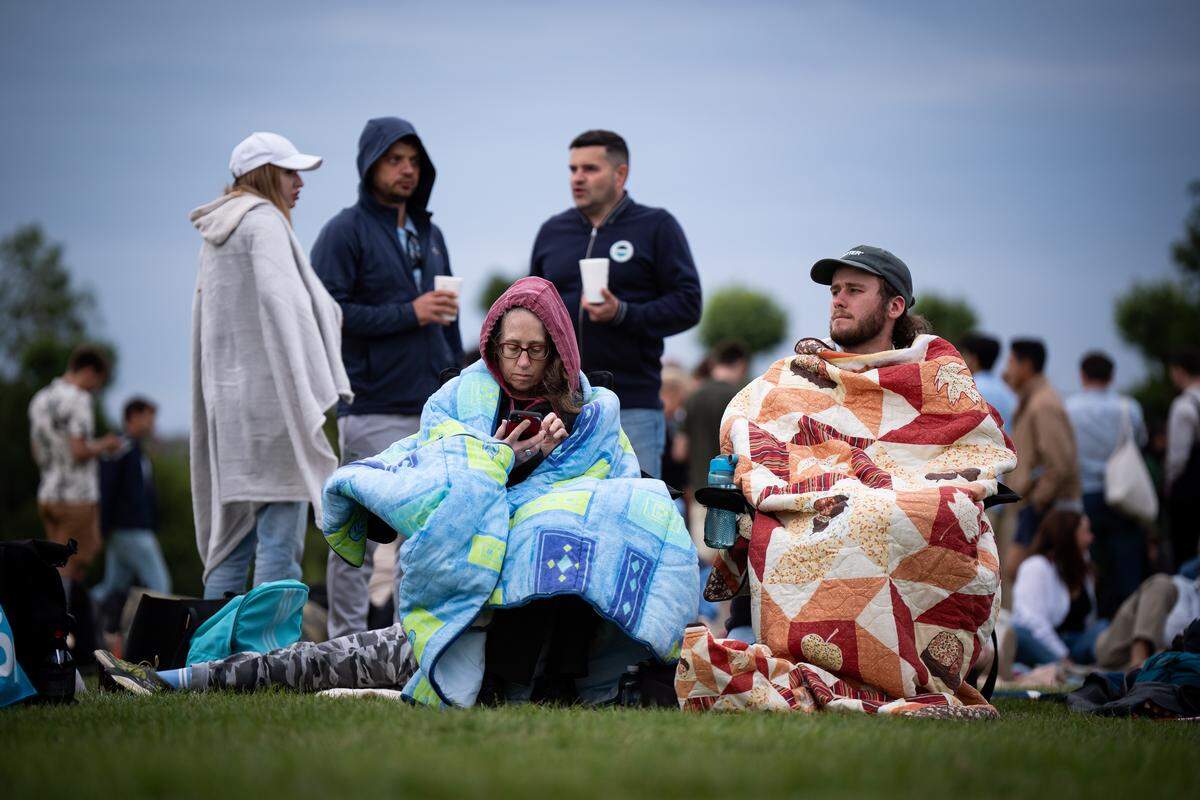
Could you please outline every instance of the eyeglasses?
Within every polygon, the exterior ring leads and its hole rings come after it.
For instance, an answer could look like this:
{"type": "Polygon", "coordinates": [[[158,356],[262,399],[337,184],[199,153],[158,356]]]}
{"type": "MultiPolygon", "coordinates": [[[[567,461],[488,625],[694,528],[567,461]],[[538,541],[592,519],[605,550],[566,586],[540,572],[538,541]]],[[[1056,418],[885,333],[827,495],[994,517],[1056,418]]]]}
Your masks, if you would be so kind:
{"type": "Polygon", "coordinates": [[[523,352],[527,354],[530,359],[534,361],[541,361],[546,359],[549,354],[549,347],[545,344],[534,344],[527,347],[523,347],[516,343],[510,342],[500,342],[498,348],[501,356],[509,360],[517,360],[523,352]]]}

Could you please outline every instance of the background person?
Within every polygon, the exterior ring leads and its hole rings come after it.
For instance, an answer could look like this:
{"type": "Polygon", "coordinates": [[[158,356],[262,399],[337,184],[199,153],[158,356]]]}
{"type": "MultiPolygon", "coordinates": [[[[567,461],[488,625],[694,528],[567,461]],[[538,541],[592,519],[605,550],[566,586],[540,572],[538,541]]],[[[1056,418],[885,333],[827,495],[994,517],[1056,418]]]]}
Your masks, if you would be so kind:
{"type": "Polygon", "coordinates": [[[1095,642],[1108,623],[1097,619],[1094,587],[1088,553],[1092,538],[1088,517],[1078,512],[1058,509],[1045,514],[1028,556],[1022,561],[1016,573],[1012,614],[1012,622],[1018,641],[1016,660],[1030,667],[1070,660],[1077,664],[1093,664],[1095,642]]]}
{"type": "Polygon", "coordinates": [[[38,510],[48,540],[64,544],[70,539],[76,539],[78,550],[60,570],[70,598],[70,583],[80,583],[101,547],[98,505],[99,497],[98,456],[114,453],[121,447],[121,439],[113,433],[96,439],[92,396],[107,383],[110,368],[107,356],[97,346],[81,345],[71,353],[66,372],[34,395],[28,407],[32,455],[39,469],[38,510]]]}
{"type": "Polygon", "coordinates": [[[157,406],[145,398],[135,397],[126,402],[123,411],[123,436],[121,452],[115,457],[103,460],[100,465],[101,505],[101,529],[106,541],[104,578],[93,590],[93,600],[102,607],[111,596],[124,593],[134,584],[156,592],[167,593],[171,591],[171,578],[156,533],[158,525],[158,504],[151,462],[144,449],[144,444],[154,436],[157,406]]]}
{"type": "Polygon", "coordinates": [[[1200,618],[1200,579],[1160,573],[1147,578],[1135,592],[1123,602],[1108,628],[1098,638],[1095,645],[1096,661],[1102,668],[1114,670],[1130,670],[1140,667],[1148,657],[1167,648],[1175,638],[1194,620],[1200,618]]]}
{"type": "Polygon", "coordinates": [[[1016,447],[1018,465],[1006,478],[1006,484],[1024,498],[1018,514],[1013,544],[1008,555],[1006,570],[1012,575],[1031,545],[1042,519],[1056,504],[1080,505],[1081,491],[1076,443],[1066,411],[1058,394],[1043,375],[1047,351],[1041,341],[1033,339],[1016,339],[1011,342],[1009,358],[1003,378],[1019,397],[1011,436],[1016,447]]]}
{"type": "MultiPolygon", "coordinates": [[[[357,203],[337,213],[323,228],[312,250],[313,267],[343,312],[342,352],[355,400],[338,404],[338,435],[343,464],[374,455],[418,430],[421,408],[439,385],[442,370],[459,366],[463,353],[457,318],[457,298],[451,293],[433,290],[435,276],[451,274],[446,241],[427,208],[437,173],[424,145],[410,122],[392,117],[369,119],[360,135],[357,166],[360,179],[357,203]]],[[[327,560],[328,632],[333,639],[366,629],[369,609],[368,582],[377,558],[383,559],[397,586],[401,576],[395,564],[395,545],[381,545],[369,541],[363,569],[353,569],[331,551],[327,560]]]]}
{"type": "Polygon", "coordinates": [[[248,137],[234,148],[229,165],[235,181],[219,198],[193,211],[189,217],[203,238],[193,311],[193,406],[191,440],[191,479],[198,548],[204,567],[205,598],[245,591],[250,561],[254,559],[254,585],[287,578],[299,579],[309,500],[320,513],[322,485],[338,464],[323,430],[326,409],[352,394],[341,359],[341,312],[312,269],[293,232],[290,214],[304,185],[299,172],[319,168],[321,158],[300,153],[284,136],[259,132],[248,137]]]}
{"type": "Polygon", "coordinates": [[[1171,380],[1180,392],[1171,405],[1168,418],[1165,479],[1173,556],[1176,569],[1197,557],[1197,543],[1200,536],[1200,349],[1190,349],[1177,354],[1172,359],[1170,367],[1171,380]]]}
{"type": "Polygon", "coordinates": [[[601,369],[613,373],[613,389],[621,401],[621,426],[631,442],[643,471],[659,478],[666,426],[659,395],[663,338],[686,331],[700,322],[702,289],[683,229],[668,211],[636,204],[624,189],[629,173],[629,150],[624,138],[610,131],[592,130],[575,137],[570,146],[570,186],[575,206],[545,221],[533,244],[530,274],[548,279],[556,286],[574,320],[585,374],[601,369]],[[608,286],[602,303],[581,303],[580,258],[609,258],[608,286]]]}
{"type": "Polygon", "coordinates": [[[987,402],[1001,415],[1006,433],[1012,434],[1012,422],[1018,399],[1000,377],[994,374],[993,369],[1000,352],[1000,342],[992,337],[977,333],[970,333],[956,346],[973,376],[977,388],[987,402]]]}
{"type": "Polygon", "coordinates": [[[1083,504],[1095,539],[1091,551],[1097,574],[1097,599],[1099,616],[1111,619],[1123,601],[1135,591],[1141,583],[1145,569],[1146,542],[1144,532],[1138,523],[1105,503],[1105,476],[1108,459],[1126,438],[1132,436],[1139,449],[1147,444],[1147,433],[1140,405],[1135,401],[1111,391],[1114,369],[1113,361],[1103,352],[1090,352],[1080,362],[1080,378],[1083,390],[1067,399],[1065,405],[1077,445],[1083,504]]]}
{"type": "Polygon", "coordinates": [[[686,458],[688,466],[689,508],[689,528],[698,552],[706,565],[710,564],[715,552],[704,544],[703,532],[706,509],[692,500],[693,492],[708,485],[708,472],[711,459],[720,454],[720,434],[721,420],[726,408],[745,382],[750,360],[744,346],[736,342],[723,342],[714,347],[707,357],[710,367],[708,376],[687,399],[684,409],[684,421],[675,444],[675,453],[686,458]]]}

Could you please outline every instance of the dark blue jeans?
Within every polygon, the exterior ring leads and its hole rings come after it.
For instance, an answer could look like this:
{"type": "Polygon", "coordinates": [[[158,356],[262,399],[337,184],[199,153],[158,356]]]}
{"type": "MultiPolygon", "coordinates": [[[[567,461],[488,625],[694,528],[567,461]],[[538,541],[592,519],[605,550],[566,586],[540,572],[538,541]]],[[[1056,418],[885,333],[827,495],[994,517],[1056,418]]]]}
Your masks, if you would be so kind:
{"type": "MultiPolygon", "coordinates": [[[[1108,626],[1108,620],[1096,620],[1084,631],[1059,631],[1059,636],[1068,648],[1071,661],[1077,664],[1090,664],[1095,662],[1095,643],[1099,636],[1108,626]]],[[[1033,667],[1057,661],[1054,652],[1036,638],[1030,630],[1018,624],[1013,624],[1017,637],[1018,644],[1015,661],[1033,667]]]]}
{"type": "Polygon", "coordinates": [[[1014,535],[1014,541],[1018,544],[1028,548],[1032,543],[1044,514],[1035,511],[1032,505],[1026,504],[1020,508],[1017,518],[1017,525],[1014,535]]]}
{"type": "Polygon", "coordinates": [[[1096,587],[1098,616],[1111,619],[1116,613],[1122,602],[1137,590],[1145,576],[1145,537],[1138,524],[1107,505],[1101,492],[1084,494],[1083,498],[1084,510],[1090,521],[1094,539],[1090,552],[1096,571],[1096,587]]]}

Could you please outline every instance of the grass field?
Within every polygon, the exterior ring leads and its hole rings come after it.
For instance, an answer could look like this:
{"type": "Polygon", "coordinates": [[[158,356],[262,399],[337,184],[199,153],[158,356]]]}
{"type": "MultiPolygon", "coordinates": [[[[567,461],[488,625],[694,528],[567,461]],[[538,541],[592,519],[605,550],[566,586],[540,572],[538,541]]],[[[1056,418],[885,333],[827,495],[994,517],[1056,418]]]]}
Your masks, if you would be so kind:
{"type": "Polygon", "coordinates": [[[0,710],[0,798],[286,798],[517,797],[818,796],[957,797],[1068,797],[1183,798],[1200,796],[1200,725],[1071,716],[1062,706],[1024,701],[1001,702],[1002,719],[996,722],[923,721],[835,715],[694,715],[663,711],[516,708],[443,711],[409,707],[384,700],[340,700],[292,694],[222,695],[179,694],[145,698],[91,693],[74,707],[32,707],[0,710]]]}

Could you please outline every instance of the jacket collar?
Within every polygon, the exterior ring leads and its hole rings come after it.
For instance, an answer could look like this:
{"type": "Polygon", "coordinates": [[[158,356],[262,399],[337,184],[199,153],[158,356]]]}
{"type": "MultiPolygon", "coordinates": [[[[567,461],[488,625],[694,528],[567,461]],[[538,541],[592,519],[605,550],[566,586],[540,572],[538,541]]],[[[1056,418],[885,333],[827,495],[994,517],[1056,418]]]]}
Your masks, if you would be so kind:
{"type": "MultiPolygon", "coordinates": [[[[372,216],[385,223],[390,231],[396,227],[397,208],[382,203],[365,187],[360,185],[358,205],[372,216]]],[[[420,209],[406,208],[406,216],[411,217],[420,232],[428,224],[433,212],[420,209]]]]}
{"type": "MultiPolygon", "coordinates": [[[[625,192],[622,197],[601,222],[598,228],[612,223],[623,213],[629,208],[633,206],[634,202],[628,192],[625,192]]],[[[576,206],[574,209],[579,218],[586,227],[590,230],[593,226],[591,220],[581,211],[576,206]]]]}

